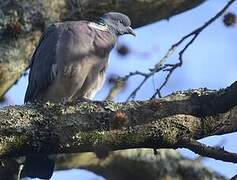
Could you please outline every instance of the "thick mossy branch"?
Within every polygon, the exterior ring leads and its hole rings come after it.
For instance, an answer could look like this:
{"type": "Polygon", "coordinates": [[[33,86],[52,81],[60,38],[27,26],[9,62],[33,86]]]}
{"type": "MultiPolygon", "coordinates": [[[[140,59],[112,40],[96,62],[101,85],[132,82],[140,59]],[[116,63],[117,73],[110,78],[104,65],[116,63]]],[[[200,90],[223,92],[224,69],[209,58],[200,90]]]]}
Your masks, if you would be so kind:
{"type": "Polygon", "coordinates": [[[30,58],[36,43],[38,40],[40,35],[40,31],[43,31],[48,24],[54,22],[68,20],[93,19],[97,16],[108,11],[118,11],[127,13],[132,19],[134,27],[142,26],[159,20],[168,18],[182,12],[195,7],[205,1],[203,0],[199,0],[191,1],[187,0],[175,1],[170,0],[166,1],[158,0],[143,0],[145,1],[135,0],[124,1],[116,0],[117,1],[105,0],[100,1],[84,0],[80,1],[74,0],[33,0],[35,1],[27,0],[0,0],[0,97],[4,95],[7,90],[16,82],[28,66],[30,58]]]}
{"type": "Polygon", "coordinates": [[[31,56],[33,50],[34,50],[36,42],[37,42],[40,36],[40,33],[34,33],[34,36],[24,37],[19,37],[17,41],[12,41],[10,42],[7,40],[0,41],[0,98],[13,84],[17,83],[17,81],[21,76],[24,72],[28,66],[29,61],[29,57],[31,56]]]}
{"type": "MultiPolygon", "coordinates": [[[[225,134],[237,131],[237,81],[234,84],[225,89],[217,91],[213,91],[205,89],[190,90],[183,92],[178,92],[159,100],[141,101],[135,101],[126,103],[100,102],[73,102],[61,104],[54,104],[48,103],[43,105],[39,104],[27,104],[23,106],[12,106],[0,109],[0,157],[12,157],[30,154],[45,153],[49,154],[98,151],[101,149],[113,150],[133,148],[182,148],[181,140],[185,138],[200,139],[208,136],[225,134]]],[[[188,147],[187,145],[182,147],[188,147]]]]}
{"type": "Polygon", "coordinates": [[[91,153],[69,154],[71,155],[57,157],[56,162],[57,170],[62,170],[74,168],[80,168],[87,169],[94,172],[99,175],[101,175],[107,179],[114,180],[129,180],[133,179],[140,180],[153,180],[157,179],[161,180],[174,179],[193,179],[191,180],[210,179],[223,180],[228,179],[215,172],[214,172],[204,167],[199,160],[192,160],[184,157],[177,151],[170,149],[162,149],[158,150],[155,156],[152,149],[128,149],[130,150],[116,151],[112,153],[103,159],[98,159],[95,154],[91,153]]]}
{"type": "Polygon", "coordinates": [[[95,0],[84,0],[80,1],[74,0],[66,0],[67,10],[71,11],[61,18],[68,19],[89,18],[93,18],[98,16],[106,12],[111,11],[116,11],[125,13],[131,17],[132,23],[134,27],[140,27],[163,19],[167,19],[175,15],[185,11],[193,8],[199,5],[206,0],[191,0],[193,1],[181,0],[177,1],[171,0],[165,0],[167,1],[159,0],[128,0],[124,1],[118,0],[101,0],[95,3],[95,0]]]}

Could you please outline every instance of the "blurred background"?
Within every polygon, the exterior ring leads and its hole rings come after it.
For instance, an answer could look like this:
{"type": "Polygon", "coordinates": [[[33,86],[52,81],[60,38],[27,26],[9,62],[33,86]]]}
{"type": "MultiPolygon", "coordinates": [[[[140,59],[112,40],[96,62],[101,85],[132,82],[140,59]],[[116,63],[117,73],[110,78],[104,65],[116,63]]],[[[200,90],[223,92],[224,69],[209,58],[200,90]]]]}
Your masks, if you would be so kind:
{"type": "MultiPolygon", "coordinates": [[[[112,86],[110,79],[116,76],[123,76],[131,72],[138,70],[142,72],[146,72],[162,58],[170,47],[182,37],[202,25],[224,7],[227,1],[223,0],[222,1],[210,0],[195,8],[166,20],[161,21],[136,29],[137,37],[125,36],[121,37],[117,46],[112,52],[110,58],[109,68],[107,72],[107,81],[102,90],[96,96],[96,100],[104,100],[112,86]]],[[[204,87],[211,89],[218,89],[226,87],[237,80],[237,26],[227,27],[223,22],[223,16],[204,30],[184,54],[184,62],[181,68],[178,68],[172,75],[164,89],[161,92],[163,96],[167,95],[175,91],[204,87]]],[[[28,75],[26,74],[7,92],[4,105],[18,105],[23,104],[24,95],[27,87],[28,75]]],[[[224,146],[225,149],[232,152],[237,152],[237,133],[227,134],[229,135],[215,136],[200,140],[208,145],[217,145],[224,146]]],[[[150,98],[153,94],[158,86],[164,81],[165,73],[159,73],[150,79],[138,92],[135,100],[145,100],[150,98]]],[[[229,178],[233,176],[237,173],[237,165],[207,158],[203,158],[203,165],[217,171],[229,178]]],[[[91,179],[98,180],[103,178],[85,170],[70,170],[55,172],[52,180],[68,179],[91,179]]],[[[130,78],[125,88],[118,95],[115,100],[122,103],[136,87],[143,78],[137,76],[130,78]]],[[[183,155],[193,159],[197,158],[197,155],[189,151],[182,149],[178,149],[183,155]]],[[[176,53],[168,59],[167,63],[173,63],[178,61],[178,54],[176,53]]],[[[228,12],[237,13],[237,2],[228,9],[228,12]]],[[[183,47],[181,46],[176,52],[183,47]]]]}

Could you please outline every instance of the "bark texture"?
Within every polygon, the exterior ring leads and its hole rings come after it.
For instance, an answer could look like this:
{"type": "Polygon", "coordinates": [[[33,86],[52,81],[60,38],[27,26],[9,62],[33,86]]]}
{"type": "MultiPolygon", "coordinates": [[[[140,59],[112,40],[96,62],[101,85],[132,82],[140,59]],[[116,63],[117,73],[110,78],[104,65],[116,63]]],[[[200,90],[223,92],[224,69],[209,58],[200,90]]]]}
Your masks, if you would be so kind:
{"type": "MultiPolygon", "coordinates": [[[[48,103],[43,105],[39,104],[27,104],[23,106],[13,106],[0,109],[0,157],[15,157],[30,154],[45,153],[49,154],[68,153],[84,152],[105,150],[109,151],[132,148],[190,148],[195,152],[197,147],[188,146],[187,138],[200,139],[209,136],[229,133],[237,131],[237,123],[236,119],[237,115],[237,81],[229,87],[223,90],[213,91],[206,89],[191,90],[183,92],[178,92],[159,100],[153,100],[141,102],[137,101],[125,103],[101,102],[72,102],[65,104],[54,104],[48,103]]],[[[232,162],[236,162],[236,157],[234,156],[232,162]]],[[[216,158],[209,154],[210,157],[216,158]]],[[[193,146],[197,145],[194,142],[193,146]]]]}
{"type": "Polygon", "coordinates": [[[30,57],[41,33],[49,23],[57,21],[85,19],[91,19],[108,11],[120,11],[126,13],[131,17],[134,27],[138,27],[167,18],[195,7],[205,1],[203,0],[196,0],[192,1],[186,0],[169,0],[165,1],[161,0],[130,0],[126,1],[116,0],[103,0],[99,1],[85,0],[77,1],[79,0],[37,0],[33,1],[29,0],[0,0],[0,97],[15,83],[24,72],[27,69],[30,57]]]}
{"type": "MultiPolygon", "coordinates": [[[[229,159],[236,161],[236,155],[230,154],[222,156],[212,156],[217,151],[206,151],[206,147],[198,146],[194,142],[190,146],[186,140],[187,138],[200,139],[208,136],[224,134],[237,131],[237,81],[230,86],[230,87],[216,91],[205,88],[174,93],[159,100],[130,102],[126,103],[100,102],[73,102],[62,104],[27,104],[23,106],[11,106],[0,109],[0,155],[3,166],[0,167],[0,176],[12,179],[16,179],[19,165],[15,160],[8,157],[17,157],[29,154],[38,154],[42,153],[52,154],[86,152],[92,151],[96,152],[98,156],[105,158],[109,152],[113,150],[133,148],[188,148],[202,155],[224,160],[229,161],[229,159]]],[[[225,179],[225,178],[202,167],[200,164],[180,158],[172,159],[162,156],[166,164],[163,166],[157,162],[162,160],[154,161],[151,159],[145,160],[146,156],[141,155],[136,159],[121,155],[116,154],[105,159],[105,161],[98,160],[94,157],[79,156],[73,155],[57,157],[57,169],[68,169],[74,167],[83,167],[94,171],[112,179],[123,176],[125,180],[128,174],[128,179],[135,176],[132,172],[131,168],[125,168],[127,163],[134,167],[134,171],[143,169],[152,180],[158,175],[159,179],[181,178],[187,176],[191,176],[197,179],[206,177],[208,179],[225,179]],[[161,169],[169,166],[169,164],[173,166],[168,169],[161,169]],[[123,169],[124,175],[118,169],[123,169]],[[156,167],[161,171],[156,171],[156,167]]]]}
{"type": "Polygon", "coordinates": [[[74,154],[70,157],[64,158],[62,157],[57,159],[57,169],[62,170],[74,168],[76,167],[86,169],[94,172],[99,175],[111,180],[129,180],[133,179],[140,180],[173,180],[190,179],[194,180],[207,179],[225,180],[227,178],[213,171],[203,167],[201,159],[192,160],[184,157],[177,151],[169,149],[162,149],[158,150],[155,156],[153,150],[149,149],[138,149],[134,150],[116,151],[104,159],[98,159],[95,154],[91,153],[85,153],[75,156],[74,154]]]}

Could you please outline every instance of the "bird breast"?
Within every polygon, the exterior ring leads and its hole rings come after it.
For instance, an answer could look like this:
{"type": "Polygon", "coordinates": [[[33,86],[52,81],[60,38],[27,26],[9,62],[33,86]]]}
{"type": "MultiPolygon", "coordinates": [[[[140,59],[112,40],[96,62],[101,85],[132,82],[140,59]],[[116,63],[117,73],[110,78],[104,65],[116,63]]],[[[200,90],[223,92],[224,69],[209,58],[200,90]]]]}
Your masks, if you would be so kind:
{"type": "Polygon", "coordinates": [[[94,94],[100,89],[103,84],[104,80],[104,74],[107,66],[109,54],[115,43],[113,35],[108,31],[102,31],[98,29],[91,27],[84,23],[80,24],[74,24],[65,28],[61,34],[57,46],[56,50],[57,68],[57,76],[55,80],[53,85],[49,88],[47,96],[48,99],[52,94],[58,93],[56,97],[60,97],[59,99],[71,100],[76,99],[83,97],[88,98],[93,98],[94,94]],[[54,92],[56,88],[57,92],[54,92]]]}

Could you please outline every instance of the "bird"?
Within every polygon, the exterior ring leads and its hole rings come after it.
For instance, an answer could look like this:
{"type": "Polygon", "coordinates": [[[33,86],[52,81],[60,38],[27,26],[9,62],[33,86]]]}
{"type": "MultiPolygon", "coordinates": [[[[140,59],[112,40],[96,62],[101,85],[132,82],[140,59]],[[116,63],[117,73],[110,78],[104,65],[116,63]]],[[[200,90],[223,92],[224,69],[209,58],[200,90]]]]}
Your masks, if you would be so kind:
{"type": "MultiPolygon", "coordinates": [[[[93,100],[96,93],[104,85],[106,71],[108,66],[109,55],[116,43],[119,36],[126,34],[137,35],[131,26],[131,20],[127,15],[117,12],[108,12],[93,21],[82,20],[78,21],[71,21],[59,22],[51,24],[42,35],[38,44],[31,58],[28,84],[25,96],[24,102],[35,102],[35,101],[44,103],[47,102],[57,103],[78,100],[93,100]]],[[[32,178],[50,179],[53,173],[54,167],[54,161],[46,155],[27,155],[24,167],[25,175],[32,178]]]]}

